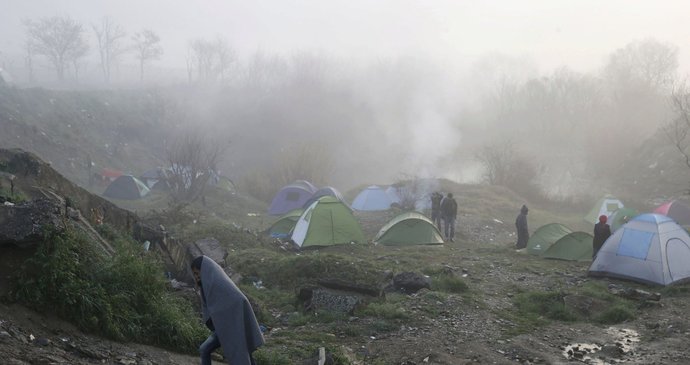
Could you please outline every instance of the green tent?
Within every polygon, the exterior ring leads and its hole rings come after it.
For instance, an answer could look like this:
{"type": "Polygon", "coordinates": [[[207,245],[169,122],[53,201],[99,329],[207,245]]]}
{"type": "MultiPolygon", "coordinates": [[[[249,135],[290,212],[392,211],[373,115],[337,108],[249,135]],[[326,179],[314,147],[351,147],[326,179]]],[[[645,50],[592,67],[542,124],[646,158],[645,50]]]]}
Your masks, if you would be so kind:
{"type": "Polygon", "coordinates": [[[424,215],[417,212],[405,212],[395,217],[380,229],[373,242],[384,245],[407,245],[430,244],[443,244],[443,240],[441,234],[431,220],[424,215]]]}
{"type": "Polygon", "coordinates": [[[620,208],[613,212],[608,218],[607,222],[610,226],[612,233],[618,229],[630,220],[639,215],[639,213],[637,210],[630,208],[620,208]]]}
{"type": "Polygon", "coordinates": [[[584,218],[584,220],[592,224],[596,224],[599,220],[599,215],[606,215],[607,217],[613,213],[614,211],[624,207],[623,203],[618,199],[610,195],[606,195],[597,201],[597,202],[590,211],[584,218]]]}
{"type": "Polygon", "coordinates": [[[315,246],[327,246],[339,244],[353,243],[362,243],[366,242],[358,222],[353,215],[349,207],[342,202],[338,198],[331,196],[323,196],[309,206],[300,217],[293,230],[291,236],[292,241],[300,247],[315,246]]]}
{"type": "Polygon", "coordinates": [[[535,255],[542,255],[550,246],[563,237],[572,232],[572,230],[562,224],[556,223],[550,223],[538,228],[529,239],[527,243],[527,253],[535,255]]]}
{"type": "Polygon", "coordinates": [[[579,231],[570,233],[557,240],[556,242],[543,252],[542,257],[546,258],[576,261],[591,261],[593,252],[593,247],[592,243],[593,237],[591,234],[584,232],[579,231]]]}
{"type": "Polygon", "coordinates": [[[267,232],[271,237],[280,238],[286,238],[290,236],[290,232],[292,231],[304,210],[300,208],[301,209],[295,209],[287,213],[282,216],[268,228],[267,232]]]}

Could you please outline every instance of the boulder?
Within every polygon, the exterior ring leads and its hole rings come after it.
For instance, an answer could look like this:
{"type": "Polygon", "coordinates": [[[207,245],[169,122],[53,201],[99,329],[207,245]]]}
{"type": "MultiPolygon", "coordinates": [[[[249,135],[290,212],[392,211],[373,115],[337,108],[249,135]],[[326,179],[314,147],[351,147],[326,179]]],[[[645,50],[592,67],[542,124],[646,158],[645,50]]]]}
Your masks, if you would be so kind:
{"type": "Polygon", "coordinates": [[[392,285],[389,289],[407,294],[411,294],[415,293],[424,288],[431,289],[431,280],[427,277],[423,275],[417,273],[411,272],[404,272],[399,274],[398,274],[393,277],[392,285]]]}
{"type": "Polygon", "coordinates": [[[62,206],[54,200],[46,199],[36,199],[36,200],[25,202],[15,205],[0,205],[0,247],[7,245],[13,245],[22,248],[26,248],[39,243],[43,239],[46,228],[53,228],[59,230],[64,230],[65,226],[63,216],[62,206]]]}

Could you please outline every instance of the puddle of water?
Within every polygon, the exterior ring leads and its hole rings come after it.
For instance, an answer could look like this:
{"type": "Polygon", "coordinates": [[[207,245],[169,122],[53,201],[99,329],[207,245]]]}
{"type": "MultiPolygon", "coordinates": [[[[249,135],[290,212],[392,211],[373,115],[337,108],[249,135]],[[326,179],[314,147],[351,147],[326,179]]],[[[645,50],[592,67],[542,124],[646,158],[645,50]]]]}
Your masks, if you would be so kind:
{"type": "Polygon", "coordinates": [[[605,330],[608,335],[612,337],[613,343],[619,351],[620,358],[610,358],[605,360],[597,357],[596,355],[606,344],[602,345],[581,343],[575,343],[565,346],[563,352],[563,356],[569,360],[576,360],[587,364],[596,365],[607,365],[613,363],[619,363],[624,361],[624,357],[628,359],[635,354],[635,347],[640,341],[640,336],[637,331],[630,329],[610,327],[605,330]]]}
{"type": "Polygon", "coordinates": [[[619,350],[620,350],[622,354],[634,354],[634,350],[637,344],[640,340],[640,336],[638,332],[630,329],[618,328],[610,327],[605,331],[610,335],[614,337],[614,343],[619,350]]]}

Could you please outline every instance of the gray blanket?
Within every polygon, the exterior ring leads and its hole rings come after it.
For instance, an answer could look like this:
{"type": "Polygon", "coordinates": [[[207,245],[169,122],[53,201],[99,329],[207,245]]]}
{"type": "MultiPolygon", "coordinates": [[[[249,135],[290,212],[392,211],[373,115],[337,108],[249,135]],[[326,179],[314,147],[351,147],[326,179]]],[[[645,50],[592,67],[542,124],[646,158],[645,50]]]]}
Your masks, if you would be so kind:
{"type": "Polygon", "coordinates": [[[264,340],[249,301],[218,264],[204,255],[201,266],[201,278],[205,299],[202,303],[204,322],[211,318],[226,358],[233,365],[251,365],[251,359],[250,354],[263,344],[264,340]]]}

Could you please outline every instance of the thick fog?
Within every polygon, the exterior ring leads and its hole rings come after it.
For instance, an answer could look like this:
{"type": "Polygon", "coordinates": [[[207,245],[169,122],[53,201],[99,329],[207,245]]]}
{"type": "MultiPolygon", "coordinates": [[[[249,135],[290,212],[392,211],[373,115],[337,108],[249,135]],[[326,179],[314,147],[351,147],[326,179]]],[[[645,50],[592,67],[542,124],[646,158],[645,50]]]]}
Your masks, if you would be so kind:
{"type": "Polygon", "coordinates": [[[170,131],[203,130],[217,143],[229,143],[221,164],[225,173],[238,181],[270,180],[273,185],[299,176],[346,190],[358,184],[389,183],[412,177],[444,177],[467,182],[511,183],[484,170],[493,159],[512,157],[523,172],[548,194],[567,195],[585,192],[622,163],[624,158],[672,118],[667,97],[688,71],[690,30],[684,18],[690,8],[684,1],[390,1],[210,1],[158,0],[136,1],[74,0],[5,0],[0,11],[0,65],[3,77],[20,87],[35,86],[62,89],[150,89],[171,97],[170,131]],[[51,17],[59,17],[79,26],[86,46],[62,66],[64,72],[31,42],[29,32],[51,17]],[[108,25],[117,34],[107,68],[96,36],[108,25]],[[146,39],[153,41],[153,55],[139,48],[146,39]]]}

